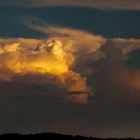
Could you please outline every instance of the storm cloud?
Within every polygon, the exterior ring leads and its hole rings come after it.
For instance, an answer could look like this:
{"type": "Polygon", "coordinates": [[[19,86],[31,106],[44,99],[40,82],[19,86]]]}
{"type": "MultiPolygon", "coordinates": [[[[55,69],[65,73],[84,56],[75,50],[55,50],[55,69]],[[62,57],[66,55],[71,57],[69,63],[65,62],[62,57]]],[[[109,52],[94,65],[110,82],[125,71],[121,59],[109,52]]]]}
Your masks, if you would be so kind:
{"type": "Polygon", "coordinates": [[[1,113],[1,123],[0,132],[17,132],[26,133],[48,131],[59,132],[73,134],[81,134],[89,136],[112,137],[129,136],[140,137],[139,133],[136,132],[139,128],[140,106],[140,70],[139,65],[134,67],[131,64],[134,56],[129,54],[140,50],[140,39],[130,39],[118,38],[110,39],[95,35],[86,31],[55,26],[43,27],[35,25],[31,25],[28,27],[44,33],[50,37],[43,39],[34,39],[16,38],[0,39],[0,99],[1,105],[0,109],[1,113]]]}

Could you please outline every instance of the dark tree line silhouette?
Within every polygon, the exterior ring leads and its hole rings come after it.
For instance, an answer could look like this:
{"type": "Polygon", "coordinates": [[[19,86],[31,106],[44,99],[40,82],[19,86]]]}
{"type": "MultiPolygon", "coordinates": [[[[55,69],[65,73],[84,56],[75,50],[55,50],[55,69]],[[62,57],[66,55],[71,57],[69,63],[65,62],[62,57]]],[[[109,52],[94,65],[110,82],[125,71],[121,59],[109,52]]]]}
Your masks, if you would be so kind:
{"type": "Polygon", "coordinates": [[[54,140],[52,139],[57,140],[107,140],[105,139],[114,140],[125,140],[123,139],[128,140],[137,140],[134,138],[99,138],[85,137],[77,135],[75,136],[61,134],[51,133],[46,133],[34,134],[30,134],[26,135],[13,133],[11,134],[2,134],[1,133],[0,138],[19,138],[17,139],[24,138],[37,138],[41,139],[39,138],[44,138],[48,140],[54,140]]]}

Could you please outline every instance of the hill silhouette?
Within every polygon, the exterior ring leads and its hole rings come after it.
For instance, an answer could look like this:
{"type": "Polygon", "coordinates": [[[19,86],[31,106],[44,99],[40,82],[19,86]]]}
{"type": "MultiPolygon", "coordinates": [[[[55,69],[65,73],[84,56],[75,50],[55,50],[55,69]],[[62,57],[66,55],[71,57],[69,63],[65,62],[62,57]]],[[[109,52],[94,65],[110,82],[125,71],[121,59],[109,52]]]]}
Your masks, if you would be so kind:
{"type": "Polygon", "coordinates": [[[105,139],[114,140],[125,140],[123,139],[128,140],[138,140],[134,138],[98,138],[86,137],[78,135],[74,136],[70,135],[59,134],[53,133],[47,133],[33,134],[29,134],[25,135],[16,133],[10,133],[12,134],[8,133],[10,134],[2,134],[1,133],[0,138],[42,138],[49,139],[53,140],[51,139],[60,140],[58,139],[63,140],[107,140],[105,139]]]}

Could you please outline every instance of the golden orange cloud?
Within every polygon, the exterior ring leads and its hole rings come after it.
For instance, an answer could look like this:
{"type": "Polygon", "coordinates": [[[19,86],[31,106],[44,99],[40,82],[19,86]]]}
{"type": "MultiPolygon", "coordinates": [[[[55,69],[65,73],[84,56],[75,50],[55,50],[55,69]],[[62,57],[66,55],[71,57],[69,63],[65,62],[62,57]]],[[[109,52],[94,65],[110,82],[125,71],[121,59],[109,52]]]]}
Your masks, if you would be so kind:
{"type": "MultiPolygon", "coordinates": [[[[120,39],[122,38],[107,39],[101,36],[95,35],[86,31],[55,26],[48,27],[29,24],[30,29],[31,28],[47,34],[49,37],[46,39],[26,39],[22,38],[10,39],[0,39],[0,82],[7,81],[13,81],[16,79],[21,82],[33,83],[42,84],[43,86],[54,85],[62,89],[62,95],[60,90],[57,92],[61,94],[60,95],[69,100],[80,103],[87,103],[89,98],[94,95],[93,92],[96,87],[96,82],[100,79],[96,79],[98,74],[103,82],[104,73],[109,76],[106,78],[112,77],[116,79],[110,84],[120,83],[115,87],[119,86],[120,89],[129,89],[128,86],[133,90],[139,90],[139,85],[140,81],[139,70],[135,71],[134,69],[125,67],[122,62],[127,58],[127,54],[133,50],[140,48],[140,39],[120,39]],[[103,65],[102,72],[97,68],[103,65]],[[99,61],[103,64],[98,64],[99,61]],[[90,88],[88,84],[92,85],[90,88]],[[111,71],[108,73],[109,69],[111,71]]],[[[110,82],[107,80],[106,84],[110,82]]]]}
{"type": "MultiPolygon", "coordinates": [[[[23,76],[28,74],[37,75],[44,75],[46,76],[51,75],[58,79],[59,83],[56,85],[62,87],[68,92],[75,93],[72,95],[72,99],[74,97],[73,101],[84,103],[86,103],[90,95],[90,89],[87,85],[86,80],[86,78],[82,77],[80,74],[73,71],[72,68],[76,60],[76,58],[72,52],[73,51],[68,51],[64,48],[67,46],[69,47],[73,43],[69,42],[65,42],[60,39],[54,38],[55,39],[49,38],[51,39],[43,40],[39,40],[21,39],[13,40],[11,39],[10,43],[3,43],[0,48],[0,74],[1,72],[0,79],[2,81],[11,81],[14,77],[19,76],[23,76]],[[31,46],[29,45],[28,47],[28,42],[29,42],[36,45],[31,46]],[[64,46],[65,43],[65,47],[64,46]]],[[[71,97],[70,97],[66,95],[66,98],[71,99],[71,97]]],[[[1,43],[5,41],[1,39],[1,43]]],[[[53,80],[49,82],[53,83],[53,80]]]]}

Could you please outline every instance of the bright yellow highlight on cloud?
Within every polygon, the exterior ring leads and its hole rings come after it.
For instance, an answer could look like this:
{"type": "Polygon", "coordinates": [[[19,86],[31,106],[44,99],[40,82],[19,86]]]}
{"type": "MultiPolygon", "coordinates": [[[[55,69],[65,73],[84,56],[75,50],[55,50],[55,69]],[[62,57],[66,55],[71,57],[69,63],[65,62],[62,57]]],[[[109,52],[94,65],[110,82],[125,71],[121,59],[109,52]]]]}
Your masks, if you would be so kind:
{"type": "MultiPolygon", "coordinates": [[[[80,74],[73,71],[72,68],[76,60],[74,53],[70,50],[72,43],[73,42],[65,41],[60,39],[52,38],[45,40],[20,39],[8,43],[8,40],[6,40],[6,45],[1,39],[0,54],[0,81],[12,81],[16,76],[21,77],[22,81],[22,77],[29,74],[34,76],[38,75],[46,77],[46,83],[49,83],[53,85],[53,84],[67,91],[68,93],[69,94],[64,96],[69,100],[75,101],[81,103],[86,103],[88,99],[90,91],[90,89],[87,85],[86,80],[86,78],[82,77],[80,74]],[[48,77],[49,77],[51,76],[55,77],[56,80],[52,80],[48,81],[48,77]],[[71,96],[68,92],[72,92],[71,96]]],[[[39,82],[38,80],[37,83],[41,84],[41,77],[39,82]]]]}
{"type": "Polygon", "coordinates": [[[19,73],[23,73],[23,74],[31,72],[32,73],[47,73],[57,75],[65,73],[69,71],[69,68],[71,64],[66,62],[69,61],[69,62],[72,60],[67,60],[68,58],[67,54],[64,51],[62,47],[62,43],[60,41],[56,40],[52,40],[50,41],[44,41],[42,44],[31,50],[25,49],[26,48],[21,48],[19,44],[17,43],[15,43],[11,45],[7,45],[3,47],[0,48],[0,53],[2,58],[3,55],[4,57],[9,60],[4,62],[6,63],[4,64],[10,71],[18,74],[19,73]]]}

